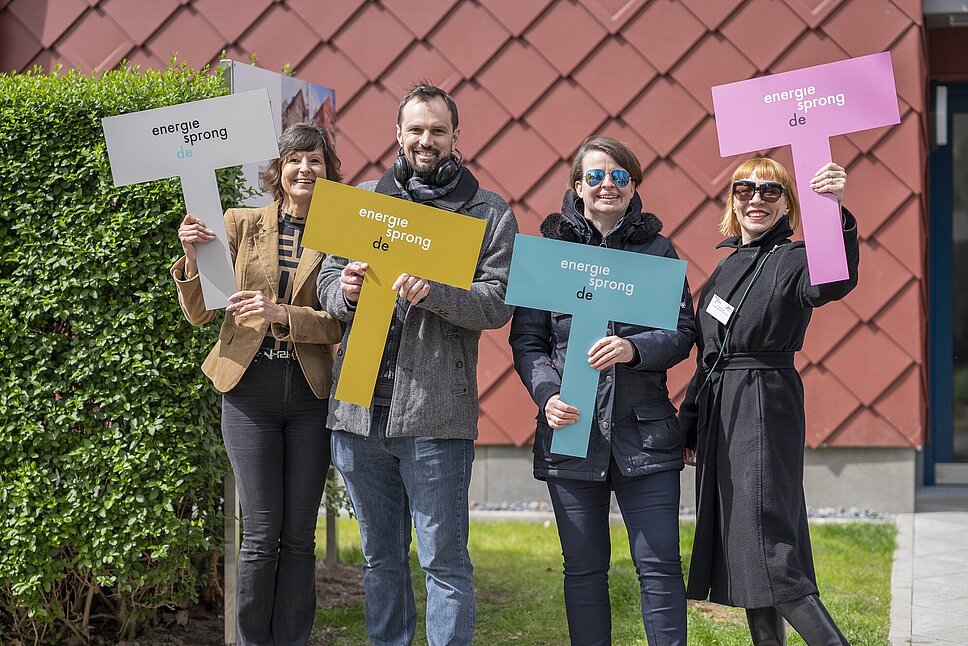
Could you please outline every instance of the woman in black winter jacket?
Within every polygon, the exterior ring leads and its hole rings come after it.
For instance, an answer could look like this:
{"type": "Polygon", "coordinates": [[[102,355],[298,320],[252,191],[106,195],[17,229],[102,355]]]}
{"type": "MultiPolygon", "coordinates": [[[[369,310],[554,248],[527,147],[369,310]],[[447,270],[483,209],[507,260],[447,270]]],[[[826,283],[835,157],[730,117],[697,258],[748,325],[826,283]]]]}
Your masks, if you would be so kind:
{"type": "MultiPolygon", "coordinates": [[[[683,467],[683,440],[666,387],[666,371],[687,357],[695,336],[692,300],[685,286],[676,330],[664,330],[611,322],[605,336],[589,348],[567,348],[571,316],[518,307],[513,316],[510,335],[516,369],[538,407],[534,454],[534,476],[547,482],[563,550],[565,603],[572,645],[611,644],[611,625],[607,578],[610,558],[608,515],[613,490],[629,532],[630,548],[640,581],[643,619],[649,645],[686,644],[686,605],[678,543],[679,473],[683,467]],[[561,373],[566,351],[587,352],[589,364],[601,373],[594,411],[579,411],[560,399],[561,373]],[[580,412],[583,420],[593,419],[587,456],[583,459],[550,453],[552,432],[577,421],[580,412]]],[[[642,180],[641,165],[626,144],[607,137],[590,137],[580,147],[573,161],[571,176],[560,214],[551,214],[540,227],[546,237],[654,255],[677,258],[670,242],[659,234],[662,224],[654,214],[644,212],[636,189],[642,180]]]]}
{"type": "MultiPolygon", "coordinates": [[[[840,211],[850,278],[821,285],[811,285],[804,244],[789,240],[800,221],[799,205],[787,169],[770,158],[754,158],[734,171],[720,228],[729,238],[718,246],[735,249],[721,261],[705,285],[698,303],[698,368],[688,389],[678,418],[697,461],[697,524],[687,591],[688,597],[746,608],[754,645],[784,645],[784,617],[810,646],[847,643],[819,599],[813,566],[803,489],[803,453],[805,430],[802,383],[794,364],[794,353],[801,349],[813,308],[846,296],[856,286],[858,259],[856,220],[845,208],[840,211]]],[[[811,182],[814,191],[843,199],[847,172],[833,162],[821,168],[811,182]]]]}

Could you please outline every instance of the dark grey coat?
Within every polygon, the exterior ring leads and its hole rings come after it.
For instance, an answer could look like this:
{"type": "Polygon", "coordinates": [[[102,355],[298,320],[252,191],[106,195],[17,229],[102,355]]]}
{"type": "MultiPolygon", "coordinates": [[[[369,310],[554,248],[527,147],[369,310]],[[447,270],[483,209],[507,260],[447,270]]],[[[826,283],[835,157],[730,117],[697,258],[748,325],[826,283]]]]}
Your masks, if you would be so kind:
{"type": "MultiPolygon", "coordinates": [[[[583,458],[552,454],[550,450],[552,431],[544,416],[544,406],[552,396],[560,392],[562,368],[567,350],[572,316],[520,307],[515,309],[509,338],[514,356],[515,368],[538,407],[537,425],[534,446],[534,476],[540,479],[551,477],[604,481],[612,457],[625,476],[639,476],[683,467],[682,451],[683,437],[676,420],[666,384],[666,370],[687,358],[696,335],[691,295],[685,284],[676,330],[665,330],[614,322],[609,323],[610,333],[631,341],[637,355],[631,364],[612,366],[600,372],[593,426],[587,456],[583,458]]],[[[655,215],[641,212],[641,200],[636,192],[626,214],[604,238],[583,216],[583,206],[571,190],[565,194],[561,214],[551,214],[541,227],[546,237],[672,258],[678,258],[670,241],[659,233],[663,225],[655,215]]]]}
{"type": "MultiPolygon", "coordinates": [[[[464,168],[462,177],[453,191],[426,204],[441,209],[482,219],[487,225],[471,288],[466,290],[434,282],[429,294],[423,301],[408,309],[404,320],[387,430],[387,437],[421,436],[442,439],[477,439],[479,403],[476,374],[481,330],[501,328],[511,317],[511,307],[504,302],[514,237],[518,230],[513,211],[501,197],[481,188],[469,169],[464,168]]],[[[339,276],[348,259],[328,255],[321,268],[317,280],[317,291],[321,306],[339,320],[347,324],[341,347],[346,347],[355,314],[340,291],[339,276]]],[[[366,436],[370,430],[370,409],[334,399],[344,356],[341,348],[337,353],[327,427],[366,436]]],[[[393,180],[391,169],[377,182],[366,182],[359,187],[398,197],[400,193],[393,180]]],[[[383,345],[384,339],[372,340],[383,345]]]]}
{"type": "Polygon", "coordinates": [[[697,447],[697,524],[686,596],[746,608],[767,607],[817,593],[802,484],[805,430],[802,380],[793,364],[794,353],[801,349],[813,308],[846,296],[856,285],[859,254],[855,219],[845,210],[844,236],[850,279],[817,286],[810,285],[804,243],[789,241],[792,232],[785,216],[763,235],[743,246],[737,236],[719,244],[736,250],[721,261],[702,290],[697,311],[699,366],[687,392],[679,417],[689,445],[697,447]],[[714,294],[736,306],[749,287],[747,301],[731,315],[735,321],[725,352],[716,365],[726,327],[706,311],[714,294]],[[751,278],[759,265],[762,271],[750,289],[751,278]]]}

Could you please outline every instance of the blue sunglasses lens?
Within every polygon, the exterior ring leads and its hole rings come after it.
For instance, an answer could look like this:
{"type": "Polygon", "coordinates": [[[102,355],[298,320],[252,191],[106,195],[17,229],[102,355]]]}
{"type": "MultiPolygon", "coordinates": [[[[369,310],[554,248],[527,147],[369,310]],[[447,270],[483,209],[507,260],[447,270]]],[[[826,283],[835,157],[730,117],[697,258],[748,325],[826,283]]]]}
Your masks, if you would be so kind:
{"type": "MultiPolygon", "coordinates": [[[[623,188],[629,184],[631,178],[629,172],[623,169],[613,169],[609,174],[614,185],[619,188],[623,188]]],[[[585,172],[584,181],[591,187],[596,187],[604,180],[606,173],[603,169],[591,169],[585,172]]]]}

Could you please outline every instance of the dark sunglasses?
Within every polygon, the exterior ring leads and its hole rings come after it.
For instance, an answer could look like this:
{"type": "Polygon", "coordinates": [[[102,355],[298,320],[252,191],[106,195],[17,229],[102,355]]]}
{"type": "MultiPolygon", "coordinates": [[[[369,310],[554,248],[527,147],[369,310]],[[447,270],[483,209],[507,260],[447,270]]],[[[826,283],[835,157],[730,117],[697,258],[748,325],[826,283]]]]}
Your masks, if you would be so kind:
{"type": "MultiPolygon", "coordinates": [[[[612,169],[609,173],[613,184],[619,188],[623,188],[628,185],[631,179],[629,172],[623,169],[612,169]]],[[[606,171],[602,169],[590,169],[584,173],[584,181],[591,187],[595,187],[602,183],[606,175],[606,171]]]]}
{"type": "Polygon", "coordinates": [[[785,192],[784,186],[778,182],[765,182],[758,185],[755,182],[747,180],[735,181],[732,185],[733,196],[741,202],[747,202],[753,198],[755,193],[759,192],[762,200],[768,203],[776,203],[785,192]]]}

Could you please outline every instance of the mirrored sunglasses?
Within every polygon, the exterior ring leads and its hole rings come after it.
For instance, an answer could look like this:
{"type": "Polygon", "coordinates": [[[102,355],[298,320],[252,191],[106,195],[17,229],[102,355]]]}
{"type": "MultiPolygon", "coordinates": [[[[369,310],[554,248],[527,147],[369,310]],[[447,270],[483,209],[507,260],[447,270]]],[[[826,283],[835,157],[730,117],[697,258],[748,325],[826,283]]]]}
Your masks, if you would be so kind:
{"type": "Polygon", "coordinates": [[[733,182],[732,189],[734,197],[741,202],[747,202],[753,198],[755,193],[759,192],[762,200],[768,203],[776,203],[785,192],[784,186],[778,182],[765,182],[758,185],[751,181],[747,180],[742,180],[733,182]]]}
{"type": "MultiPolygon", "coordinates": [[[[609,173],[612,183],[619,188],[623,188],[628,185],[631,179],[629,172],[623,169],[612,169],[609,173]]],[[[606,175],[606,171],[602,169],[589,169],[584,176],[584,180],[588,186],[595,187],[602,183],[606,175]]]]}

